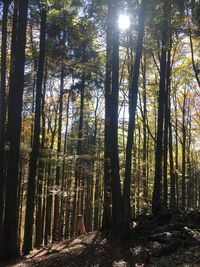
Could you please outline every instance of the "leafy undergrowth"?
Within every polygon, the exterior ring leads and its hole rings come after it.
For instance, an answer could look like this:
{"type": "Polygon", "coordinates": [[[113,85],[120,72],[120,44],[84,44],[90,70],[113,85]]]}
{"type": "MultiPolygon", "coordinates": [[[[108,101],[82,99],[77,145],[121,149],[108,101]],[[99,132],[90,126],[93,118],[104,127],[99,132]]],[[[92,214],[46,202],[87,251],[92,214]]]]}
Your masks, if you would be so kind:
{"type": "Polygon", "coordinates": [[[168,214],[163,215],[161,220],[152,216],[140,216],[133,223],[133,228],[130,234],[129,242],[112,241],[108,240],[100,233],[94,232],[55,244],[50,248],[43,248],[33,251],[25,258],[19,259],[14,262],[0,264],[0,266],[17,267],[75,267],[134,267],[145,266],[166,267],[181,266],[185,267],[194,266],[200,266],[200,226],[200,213],[197,214],[180,216],[176,218],[168,214]]]}

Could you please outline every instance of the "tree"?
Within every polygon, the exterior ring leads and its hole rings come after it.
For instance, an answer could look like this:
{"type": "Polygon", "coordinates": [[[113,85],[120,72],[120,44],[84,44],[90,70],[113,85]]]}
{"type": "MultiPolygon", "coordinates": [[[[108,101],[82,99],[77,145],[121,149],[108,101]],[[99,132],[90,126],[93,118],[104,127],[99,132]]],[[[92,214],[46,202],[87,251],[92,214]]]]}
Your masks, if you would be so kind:
{"type": "Polygon", "coordinates": [[[45,47],[46,25],[46,4],[44,1],[42,5],[41,16],[40,39],[40,50],[38,64],[37,82],[36,89],[36,101],[35,112],[34,129],[34,133],[33,144],[31,153],[30,157],[29,170],[29,177],[28,181],[27,200],[26,211],[25,226],[24,239],[23,252],[27,255],[32,248],[33,225],[34,219],[34,207],[36,183],[37,166],[38,160],[40,141],[40,133],[41,109],[42,89],[44,73],[45,57],[45,47]]]}
{"type": "Polygon", "coordinates": [[[119,82],[119,31],[117,23],[118,16],[119,10],[118,11],[119,6],[118,1],[114,0],[111,3],[113,12],[112,15],[112,57],[111,59],[112,77],[110,99],[110,104],[112,111],[110,114],[110,127],[109,131],[110,153],[111,175],[112,204],[112,232],[120,232],[122,225],[122,206],[121,204],[122,198],[120,181],[119,166],[119,162],[118,139],[118,116],[119,82]]]}
{"type": "Polygon", "coordinates": [[[125,174],[123,194],[124,206],[124,214],[123,214],[125,222],[125,229],[128,229],[131,216],[130,207],[130,192],[131,180],[132,158],[133,138],[135,129],[136,111],[138,91],[138,86],[140,70],[140,63],[142,55],[143,43],[144,29],[145,11],[146,1],[142,1],[140,9],[139,19],[138,26],[138,33],[135,58],[133,70],[133,78],[130,90],[129,91],[129,116],[128,133],[126,151],[126,159],[125,174]]]}
{"type": "Polygon", "coordinates": [[[17,198],[18,183],[19,167],[19,155],[20,143],[21,123],[22,100],[23,96],[24,76],[25,53],[26,39],[27,11],[28,13],[28,0],[21,0],[19,3],[15,0],[15,5],[19,5],[18,17],[16,22],[14,15],[13,24],[13,38],[17,37],[13,41],[12,51],[14,55],[14,66],[12,64],[11,67],[14,67],[13,73],[11,77],[10,85],[8,109],[8,134],[9,148],[7,166],[6,195],[5,206],[5,213],[3,233],[3,243],[4,247],[3,258],[10,258],[14,257],[19,254],[18,239],[18,221],[17,198]],[[16,36],[14,35],[16,30],[16,36]]]}
{"type": "MultiPolygon", "coordinates": [[[[2,1],[3,3],[3,7],[2,28],[2,35],[1,56],[1,74],[0,95],[0,153],[1,157],[0,166],[0,235],[2,238],[2,231],[4,212],[5,189],[5,180],[6,176],[5,171],[5,149],[4,151],[5,143],[5,134],[6,112],[6,78],[7,50],[7,31],[8,13],[9,7],[11,3],[11,0],[9,1],[2,1]]],[[[0,242],[0,247],[1,245],[1,240],[0,242]]]]}
{"type": "Polygon", "coordinates": [[[156,214],[160,211],[161,207],[161,195],[162,189],[161,185],[162,181],[162,170],[163,148],[163,129],[164,107],[165,98],[166,78],[166,59],[168,40],[168,21],[169,9],[169,5],[168,1],[164,0],[163,7],[163,14],[162,37],[162,49],[160,63],[160,78],[159,91],[158,106],[159,104],[158,110],[158,114],[157,135],[157,139],[155,157],[155,172],[154,187],[152,205],[152,210],[154,214],[156,214]]]}
{"type": "Polygon", "coordinates": [[[110,163],[111,165],[110,156],[111,158],[110,143],[110,119],[111,107],[110,103],[111,83],[111,65],[112,49],[112,45],[111,41],[112,37],[111,13],[112,9],[111,2],[110,0],[107,1],[108,9],[107,13],[106,44],[106,71],[105,94],[105,122],[104,143],[105,141],[104,150],[104,205],[103,222],[102,229],[106,231],[110,231],[111,229],[111,196],[110,198],[111,192],[111,178],[110,174],[111,168],[110,163]]]}

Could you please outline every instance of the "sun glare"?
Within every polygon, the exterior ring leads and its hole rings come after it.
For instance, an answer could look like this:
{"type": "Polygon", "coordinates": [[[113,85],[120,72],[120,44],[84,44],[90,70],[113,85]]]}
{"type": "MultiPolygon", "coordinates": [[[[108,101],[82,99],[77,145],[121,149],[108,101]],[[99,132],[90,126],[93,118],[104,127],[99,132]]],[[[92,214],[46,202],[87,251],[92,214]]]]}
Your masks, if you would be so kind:
{"type": "Polygon", "coordinates": [[[128,15],[124,14],[120,14],[118,19],[118,23],[119,27],[121,30],[125,30],[129,29],[130,25],[130,19],[128,15]]]}

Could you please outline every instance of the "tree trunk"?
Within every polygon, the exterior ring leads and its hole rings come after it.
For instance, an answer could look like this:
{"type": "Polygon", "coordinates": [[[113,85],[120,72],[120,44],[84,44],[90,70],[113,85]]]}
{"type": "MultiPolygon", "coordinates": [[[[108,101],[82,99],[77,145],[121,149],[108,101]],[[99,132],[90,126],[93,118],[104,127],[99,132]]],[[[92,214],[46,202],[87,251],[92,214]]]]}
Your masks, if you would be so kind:
{"type": "MultiPolygon", "coordinates": [[[[73,236],[75,232],[76,229],[77,217],[81,211],[81,202],[82,204],[81,198],[82,196],[80,188],[82,184],[83,180],[83,169],[82,171],[83,164],[83,160],[81,157],[77,159],[76,158],[75,169],[75,194],[73,204],[72,224],[71,231],[71,236],[73,236]]],[[[83,133],[84,105],[85,85],[85,78],[83,73],[81,84],[80,87],[81,92],[80,107],[80,113],[78,131],[78,135],[77,154],[80,157],[83,153],[83,133]]]]}
{"type": "Polygon", "coordinates": [[[53,235],[53,241],[55,241],[59,239],[59,216],[60,198],[59,193],[61,175],[62,171],[59,161],[62,149],[61,144],[62,146],[62,127],[63,107],[63,103],[64,83],[64,66],[62,61],[61,72],[60,88],[59,105],[59,110],[58,127],[58,131],[57,150],[57,161],[58,159],[56,170],[56,185],[58,189],[58,193],[55,195],[54,210],[54,216],[53,235]]]}
{"type": "MultiPolygon", "coordinates": [[[[102,230],[108,231],[111,230],[111,197],[110,199],[111,191],[111,178],[110,174],[111,166],[111,155],[109,138],[110,134],[110,127],[111,105],[110,99],[111,89],[111,68],[112,46],[112,28],[111,21],[112,11],[111,0],[108,0],[107,28],[106,45],[106,71],[105,94],[105,121],[104,144],[104,204],[103,219],[102,230]]],[[[98,190],[97,185],[98,187],[98,179],[97,177],[96,186],[96,194],[98,190]]],[[[98,223],[96,224],[95,222],[95,227],[96,229],[98,223]]],[[[97,213],[97,208],[96,211],[97,213]]]]}
{"type": "MultiPolygon", "coordinates": [[[[46,201],[45,220],[45,231],[44,242],[46,246],[49,245],[51,238],[52,219],[52,208],[53,198],[52,193],[51,191],[53,186],[52,171],[51,160],[52,156],[50,153],[49,157],[49,161],[47,169],[47,178],[48,176],[47,183],[47,194],[46,201]]],[[[55,128],[53,132],[52,133],[50,148],[51,152],[53,149],[55,138],[55,134],[57,125],[55,124],[55,128]]],[[[57,115],[55,121],[56,123],[57,117],[57,115]]]]}
{"type": "Polygon", "coordinates": [[[186,202],[186,133],[187,135],[186,130],[185,120],[186,110],[186,89],[184,89],[183,103],[182,110],[182,199],[181,197],[182,203],[182,208],[185,208],[186,202]]]}
{"type": "Polygon", "coordinates": [[[14,26],[13,31],[15,31],[17,26],[17,35],[16,42],[14,39],[14,69],[13,74],[11,78],[9,95],[8,126],[8,140],[10,145],[9,148],[7,166],[7,175],[5,208],[4,231],[3,235],[4,253],[4,258],[10,258],[14,257],[19,253],[18,242],[18,230],[17,197],[18,184],[19,164],[20,143],[21,127],[21,122],[22,102],[23,98],[24,76],[25,55],[26,37],[27,14],[28,8],[28,0],[20,0],[19,3],[19,7],[18,24],[14,26]]]}
{"type": "Polygon", "coordinates": [[[144,34],[144,30],[145,10],[146,0],[143,0],[143,1],[140,8],[139,20],[138,25],[139,23],[139,28],[137,40],[135,60],[134,63],[132,84],[129,91],[129,114],[128,133],[126,151],[126,156],[125,175],[123,191],[123,209],[124,215],[123,213],[124,221],[124,229],[129,229],[130,217],[131,217],[130,204],[130,188],[131,184],[132,164],[132,152],[134,136],[135,126],[135,116],[137,103],[138,89],[139,74],[140,68],[140,63],[142,55],[143,40],[144,34]]]}
{"type": "MultiPolygon", "coordinates": [[[[164,131],[164,187],[163,185],[164,193],[164,207],[167,208],[168,206],[168,152],[169,134],[169,116],[170,118],[169,109],[169,98],[170,86],[171,80],[170,82],[171,76],[171,48],[169,48],[168,51],[167,69],[166,72],[166,81],[165,100],[165,112],[164,131]]],[[[171,43],[170,41],[170,45],[171,47],[171,43]]]]}
{"type": "Polygon", "coordinates": [[[191,118],[192,120],[190,108],[188,106],[188,113],[187,111],[188,116],[187,121],[188,130],[187,137],[187,199],[186,204],[188,209],[189,208],[190,209],[194,207],[194,199],[195,195],[193,190],[194,186],[194,178],[192,174],[191,161],[191,126],[191,118]]]}
{"type": "Polygon", "coordinates": [[[114,0],[112,3],[113,16],[112,17],[112,30],[113,28],[112,42],[112,88],[110,96],[110,107],[112,108],[112,112],[110,114],[110,127],[109,132],[110,152],[111,174],[111,180],[112,202],[112,228],[113,232],[117,232],[120,230],[122,221],[121,192],[120,178],[119,169],[119,162],[118,139],[118,108],[119,86],[119,32],[117,23],[118,13],[118,1],[114,0]]]}
{"type": "Polygon", "coordinates": [[[176,143],[175,148],[175,170],[176,168],[175,175],[176,192],[176,200],[177,208],[179,205],[179,178],[178,171],[179,167],[178,154],[179,149],[178,136],[178,119],[177,102],[177,92],[175,91],[174,99],[175,115],[175,145],[176,143]]]}
{"type": "Polygon", "coordinates": [[[44,218],[44,214],[45,194],[44,186],[45,182],[44,183],[45,171],[45,164],[44,159],[45,155],[44,151],[45,147],[45,109],[44,111],[45,105],[46,84],[47,80],[47,65],[46,68],[44,78],[44,87],[42,97],[41,111],[42,113],[42,129],[41,133],[42,135],[41,142],[41,146],[40,161],[38,167],[38,178],[37,199],[37,204],[36,225],[36,237],[35,244],[38,249],[42,244],[43,242],[43,236],[44,218]]]}
{"type": "MultiPolygon", "coordinates": [[[[62,202],[63,200],[63,215],[61,209],[60,219],[60,234],[63,229],[64,224],[63,226],[61,226],[61,225],[65,220],[65,224],[64,235],[65,239],[69,238],[69,227],[70,209],[70,199],[69,194],[71,187],[71,178],[72,177],[68,178],[68,174],[67,177],[66,187],[68,191],[67,196],[63,196],[61,202],[62,202]],[[64,213],[65,210],[65,215],[64,213]],[[62,227],[62,230],[61,228],[62,227]]],[[[64,156],[62,170],[62,174],[63,178],[65,177],[65,173],[66,159],[65,159],[67,152],[67,139],[68,135],[69,117],[69,113],[70,99],[72,90],[70,90],[68,95],[67,102],[66,115],[67,117],[65,129],[64,148],[64,156]]],[[[62,207],[62,203],[61,203],[61,207],[62,207]]],[[[68,167],[67,168],[68,170],[68,167]]]]}
{"type": "MultiPolygon", "coordinates": [[[[176,194],[175,190],[176,188],[175,179],[176,181],[174,166],[173,152],[173,148],[172,129],[171,114],[170,116],[171,110],[171,106],[169,103],[169,152],[170,170],[170,205],[171,207],[175,207],[176,205],[176,194]]],[[[169,102],[170,104],[170,99],[169,102]]]]}
{"type": "Polygon", "coordinates": [[[146,53],[144,53],[144,61],[142,67],[143,85],[143,113],[144,111],[143,122],[143,161],[142,175],[143,183],[143,202],[146,206],[147,202],[148,196],[148,191],[147,186],[148,188],[147,181],[147,126],[146,128],[147,120],[147,105],[146,86],[146,53]]]}
{"type": "Polygon", "coordinates": [[[37,166],[39,153],[40,139],[40,132],[41,110],[42,89],[44,72],[45,54],[45,47],[46,25],[46,4],[44,3],[42,8],[41,15],[40,41],[40,48],[38,66],[37,80],[36,91],[36,103],[35,110],[34,131],[33,144],[31,154],[30,156],[29,169],[28,187],[27,192],[27,200],[25,220],[24,244],[23,248],[23,252],[27,255],[31,249],[32,251],[33,222],[34,224],[34,206],[35,196],[36,182],[37,166]]]}
{"type": "Polygon", "coordinates": [[[137,194],[136,192],[137,203],[136,208],[137,206],[136,212],[137,210],[137,215],[141,214],[140,213],[140,198],[141,176],[141,159],[140,155],[141,147],[141,129],[140,124],[138,119],[137,117],[138,123],[137,121],[138,126],[137,124],[138,132],[138,141],[137,156],[138,160],[137,161],[137,169],[138,167],[137,172],[137,194]]]}
{"type": "Polygon", "coordinates": [[[0,164],[0,252],[1,250],[2,244],[1,240],[3,231],[2,226],[3,228],[4,207],[5,195],[5,153],[4,149],[5,143],[5,133],[6,111],[6,78],[7,46],[7,29],[8,15],[8,11],[10,3],[10,1],[6,1],[8,2],[5,2],[3,7],[2,28],[2,36],[1,57],[1,73],[0,94],[0,153],[1,157],[0,164]]]}
{"type": "Polygon", "coordinates": [[[155,215],[156,214],[160,211],[161,207],[162,177],[163,148],[163,128],[164,110],[165,96],[166,80],[165,82],[166,76],[166,55],[167,51],[168,29],[168,20],[169,4],[167,0],[164,0],[163,13],[162,39],[162,49],[160,65],[160,80],[159,91],[158,106],[159,104],[158,111],[157,136],[157,140],[155,156],[155,170],[154,187],[153,192],[152,207],[152,211],[155,215]]]}

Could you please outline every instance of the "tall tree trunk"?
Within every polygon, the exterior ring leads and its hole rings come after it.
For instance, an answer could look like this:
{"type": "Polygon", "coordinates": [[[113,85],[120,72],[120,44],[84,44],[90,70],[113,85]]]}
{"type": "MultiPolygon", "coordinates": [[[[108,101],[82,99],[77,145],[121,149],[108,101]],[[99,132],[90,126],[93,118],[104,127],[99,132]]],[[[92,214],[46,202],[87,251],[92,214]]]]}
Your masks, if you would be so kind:
{"type": "MultiPolygon", "coordinates": [[[[63,214],[61,209],[60,220],[60,234],[63,230],[64,224],[64,219],[65,221],[65,223],[64,236],[66,240],[69,236],[69,227],[70,209],[70,198],[69,194],[71,186],[71,180],[72,179],[67,179],[66,185],[67,191],[67,196],[62,196],[61,205],[61,207],[62,209],[62,205],[63,205],[63,214]],[[62,204],[62,201],[64,203],[62,204]],[[65,210],[65,214],[64,212],[65,210]]],[[[67,141],[68,133],[69,119],[69,115],[70,99],[72,90],[70,90],[68,94],[67,100],[66,117],[67,117],[65,129],[64,146],[63,153],[64,151],[64,156],[62,169],[62,173],[63,179],[64,179],[66,171],[65,169],[66,163],[67,150],[67,146],[68,142],[67,141]]],[[[68,178],[68,174],[67,173],[67,178],[68,178]]]]}
{"type": "MultiPolygon", "coordinates": [[[[12,34],[11,49],[10,68],[10,75],[9,80],[10,84],[10,88],[13,88],[15,80],[14,79],[15,58],[16,52],[16,40],[17,36],[18,20],[18,13],[19,9],[18,5],[18,1],[15,1],[14,4],[14,8],[12,24],[12,34]]],[[[3,245],[3,235],[4,234],[0,235],[0,244],[3,245]]],[[[5,179],[4,177],[6,183],[6,170],[7,167],[5,163],[5,179]]],[[[2,246],[0,246],[0,254],[4,253],[3,252],[1,249],[4,247],[2,246]]],[[[4,220],[3,222],[2,220],[2,232],[3,230],[4,220]]],[[[8,137],[4,139],[8,142],[8,137]]],[[[5,160],[6,163],[7,158],[7,156],[4,160],[5,160]]],[[[6,155],[5,151],[4,151],[5,155],[4,154],[4,158],[6,155]]],[[[5,211],[5,206],[4,208],[4,213],[5,211]]],[[[5,190],[6,188],[6,184],[5,185],[5,190]]],[[[3,163],[3,162],[4,161],[0,162],[3,163]]],[[[4,215],[3,213],[2,216],[4,215]]],[[[4,149],[4,147],[2,148],[4,149]]],[[[3,197],[5,198],[5,196],[3,197]]],[[[3,200],[5,201],[5,199],[3,200]]],[[[3,177],[2,178],[3,180],[3,177]]]]}
{"type": "Polygon", "coordinates": [[[143,85],[143,108],[144,112],[143,119],[143,166],[142,170],[143,188],[143,201],[146,206],[148,197],[147,180],[147,125],[146,127],[147,121],[147,105],[146,86],[146,53],[144,53],[144,58],[142,67],[143,85]]]}
{"type": "Polygon", "coordinates": [[[119,162],[118,139],[118,108],[119,86],[119,31],[117,23],[118,15],[118,0],[113,0],[112,3],[113,16],[112,17],[112,30],[113,28],[112,42],[112,88],[110,96],[110,107],[112,108],[112,112],[110,114],[110,125],[109,134],[110,150],[111,172],[111,180],[112,202],[112,228],[113,232],[117,232],[120,230],[122,222],[121,189],[120,181],[119,166],[119,162]]]}
{"type": "Polygon", "coordinates": [[[44,160],[45,152],[44,154],[45,144],[45,109],[45,96],[46,92],[47,72],[47,63],[46,66],[44,78],[44,86],[42,96],[41,110],[42,120],[42,127],[41,136],[42,134],[41,142],[41,146],[40,161],[38,167],[38,175],[37,196],[37,204],[36,225],[36,231],[35,246],[39,248],[42,244],[43,242],[43,238],[44,218],[45,194],[44,185],[45,184],[44,180],[45,174],[45,164],[44,160]]]}
{"type": "Polygon", "coordinates": [[[5,153],[4,149],[5,143],[5,133],[6,111],[6,66],[7,58],[6,60],[7,54],[7,32],[8,12],[9,6],[11,1],[5,1],[4,4],[3,8],[2,27],[2,36],[1,57],[1,73],[0,94],[0,153],[1,157],[0,164],[0,251],[2,246],[1,241],[3,231],[2,226],[3,228],[4,207],[5,195],[5,153]]]}
{"type": "Polygon", "coordinates": [[[178,171],[179,167],[178,154],[179,149],[178,134],[178,119],[177,102],[177,91],[175,91],[174,100],[174,104],[173,102],[175,109],[175,171],[176,169],[175,173],[175,177],[176,191],[176,200],[177,208],[179,205],[179,178],[178,171]]]}
{"type": "MultiPolygon", "coordinates": [[[[168,152],[169,134],[169,119],[170,121],[169,115],[170,117],[169,110],[169,98],[170,86],[171,80],[170,82],[171,76],[171,48],[169,48],[167,57],[168,57],[167,61],[166,74],[166,81],[165,100],[165,111],[164,130],[164,181],[163,179],[164,185],[163,187],[164,191],[164,207],[167,208],[168,206],[168,152]]],[[[170,41],[170,45],[171,47],[171,43],[170,41]]]]}
{"type": "MultiPolygon", "coordinates": [[[[47,178],[48,176],[47,185],[47,193],[46,202],[45,219],[45,230],[44,243],[46,246],[49,245],[51,238],[51,229],[52,225],[51,220],[52,222],[52,206],[53,198],[51,190],[52,190],[53,182],[51,177],[52,173],[52,167],[50,162],[48,163],[47,172],[47,178]]],[[[50,147],[53,147],[54,142],[54,138],[52,138],[51,145],[50,147]]],[[[49,157],[49,162],[51,159],[51,154],[49,157]]]]}
{"type": "MultiPolygon", "coordinates": [[[[60,182],[62,171],[62,169],[59,161],[62,149],[61,144],[62,146],[62,126],[63,108],[63,104],[64,84],[64,65],[62,61],[61,71],[60,86],[59,106],[59,110],[58,127],[58,131],[57,150],[57,158],[58,160],[56,170],[56,185],[58,188],[58,190],[60,186],[60,182]]],[[[54,212],[54,216],[53,235],[53,241],[55,241],[59,239],[59,212],[60,202],[59,191],[58,194],[55,195],[54,212]]]]}
{"type": "MultiPolygon", "coordinates": [[[[108,4],[107,19],[106,52],[106,71],[105,94],[105,121],[104,144],[104,204],[103,215],[102,230],[108,231],[111,230],[111,196],[110,198],[111,192],[111,180],[110,171],[111,169],[110,160],[111,155],[110,154],[110,144],[109,140],[110,132],[110,120],[111,108],[110,104],[111,84],[111,68],[112,46],[112,40],[111,38],[112,32],[111,17],[112,13],[111,0],[108,0],[107,2],[108,4]]],[[[97,195],[99,181],[97,177],[96,184],[96,193],[97,195]]],[[[97,218],[97,208],[95,213],[97,218]]],[[[95,228],[96,228],[98,223],[95,223],[95,228]]]]}
{"type": "Polygon", "coordinates": [[[41,14],[40,42],[40,48],[38,66],[37,80],[36,91],[36,102],[35,111],[34,130],[34,134],[32,150],[31,152],[29,166],[28,188],[27,191],[27,200],[25,220],[25,226],[24,239],[23,252],[27,255],[32,248],[33,225],[34,221],[34,206],[35,196],[36,182],[37,166],[39,153],[40,139],[40,132],[41,110],[42,89],[44,72],[45,54],[45,48],[46,26],[46,5],[47,4],[43,3],[41,14]]]}
{"type": "Polygon", "coordinates": [[[129,91],[129,114],[128,133],[126,151],[126,156],[125,175],[123,191],[123,209],[124,215],[123,213],[124,221],[124,229],[129,229],[130,217],[131,217],[130,204],[130,188],[131,184],[132,164],[132,152],[134,136],[135,126],[135,118],[137,102],[138,90],[139,73],[140,69],[140,63],[142,55],[143,40],[144,34],[144,28],[145,12],[146,0],[143,0],[140,8],[139,21],[138,23],[139,27],[138,35],[137,39],[136,52],[133,71],[133,77],[132,84],[129,91]]]}
{"type": "Polygon", "coordinates": [[[184,89],[183,103],[182,110],[182,199],[181,197],[182,203],[182,208],[185,208],[186,202],[186,133],[187,135],[185,122],[186,110],[186,89],[184,89]]]}
{"type": "Polygon", "coordinates": [[[169,153],[170,171],[170,205],[171,207],[175,207],[176,205],[176,191],[175,193],[176,186],[175,182],[176,182],[175,172],[174,165],[173,150],[173,146],[172,129],[171,109],[170,98],[169,101],[169,153]]]}
{"type": "Polygon", "coordinates": [[[53,150],[55,139],[56,132],[57,126],[57,107],[56,109],[56,113],[54,123],[54,129],[52,129],[51,133],[52,133],[50,146],[49,148],[51,152],[49,155],[47,170],[47,189],[46,206],[45,215],[44,213],[45,219],[45,231],[44,242],[46,246],[50,244],[51,242],[52,224],[52,210],[53,196],[52,192],[53,184],[53,178],[52,180],[53,172],[53,167],[51,162],[52,158],[53,150]]]}
{"type": "Polygon", "coordinates": [[[186,205],[188,206],[186,207],[190,209],[194,207],[194,199],[195,195],[193,190],[194,186],[194,178],[192,174],[191,161],[191,126],[191,118],[192,120],[190,108],[188,106],[188,113],[187,111],[188,116],[187,121],[188,130],[187,137],[187,173],[187,198],[186,205]]]}
{"type": "MultiPolygon", "coordinates": [[[[76,158],[75,175],[75,193],[73,205],[72,224],[71,231],[71,235],[73,236],[75,231],[77,222],[77,218],[79,214],[81,211],[81,206],[82,202],[81,199],[82,195],[80,191],[81,184],[83,180],[83,169],[82,171],[83,164],[83,160],[81,157],[77,159],[76,158]]],[[[82,80],[80,86],[80,92],[81,96],[80,103],[80,113],[78,131],[78,135],[77,154],[80,157],[83,153],[83,132],[84,112],[84,105],[85,85],[85,78],[83,73],[82,80]]]]}
{"type": "MultiPolygon", "coordinates": [[[[10,258],[14,257],[19,253],[18,240],[18,230],[17,197],[18,184],[19,164],[20,143],[21,125],[22,99],[23,101],[24,73],[25,57],[26,35],[27,16],[28,6],[28,0],[20,0],[19,3],[19,11],[17,28],[17,36],[14,51],[15,49],[14,70],[12,78],[13,79],[10,83],[9,99],[8,122],[8,140],[10,145],[9,147],[7,167],[6,195],[5,206],[4,232],[3,234],[4,254],[4,258],[10,258]]],[[[15,24],[13,30],[16,30],[15,24]]]]}
{"type": "Polygon", "coordinates": [[[164,105],[165,101],[166,75],[166,57],[167,51],[168,29],[168,18],[169,6],[169,2],[168,0],[164,0],[163,10],[163,14],[162,37],[162,49],[160,65],[160,80],[159,91],[158,106],[159,104],[158,111],[157,136],[157,140],[155,156],[155,170],[154,187],[153,192],[152,207],[152,211],[155,215],[156,214],[160,211],[161,207],[162,177],[162,170],[163,154],[162,149],[163,151],[163,133],[164,105]]]}
{"type": "MultiPolygon", "coordinates": [[[[95,177],[98,185],[97,178],[98,174],[95,172],[97,171],[95,167],[95,162],[94,158],[91,162],[91,185],[90,192],[92,201],[90,202],[89,213],[89,227],[90,231],[93,231],[94,229],[93,225],[94,220],[93,219],[95,215],[95,210],[96,204],[95,200],[96,200],[96,188],[95,177]]],[[[92,145],[93,155],[96,159],[97,153],[97,144],[96,144],[98,125],[98,119],[97,115],[99,104],[99,99],[97,96],[97,98],[94,117],[95,117],[94,126],[94,135],[92,139],[92,145]]]]}
{"type": "Polygon", "coordinates": [[[141,129],[140,124],[137,116],[138,123],[137,121],[138,135],[138,141],[137,156],[138,160],[137,161],[137,168],[138,166],[137,173],[137,191],[136,195],[137,201],[136,205],[137,209],[136,208],[137,212],[137,215],[141,214],[140,213],[140,198],[141,176],[141,159],[140,155],[141,149],[141,129]]]}

